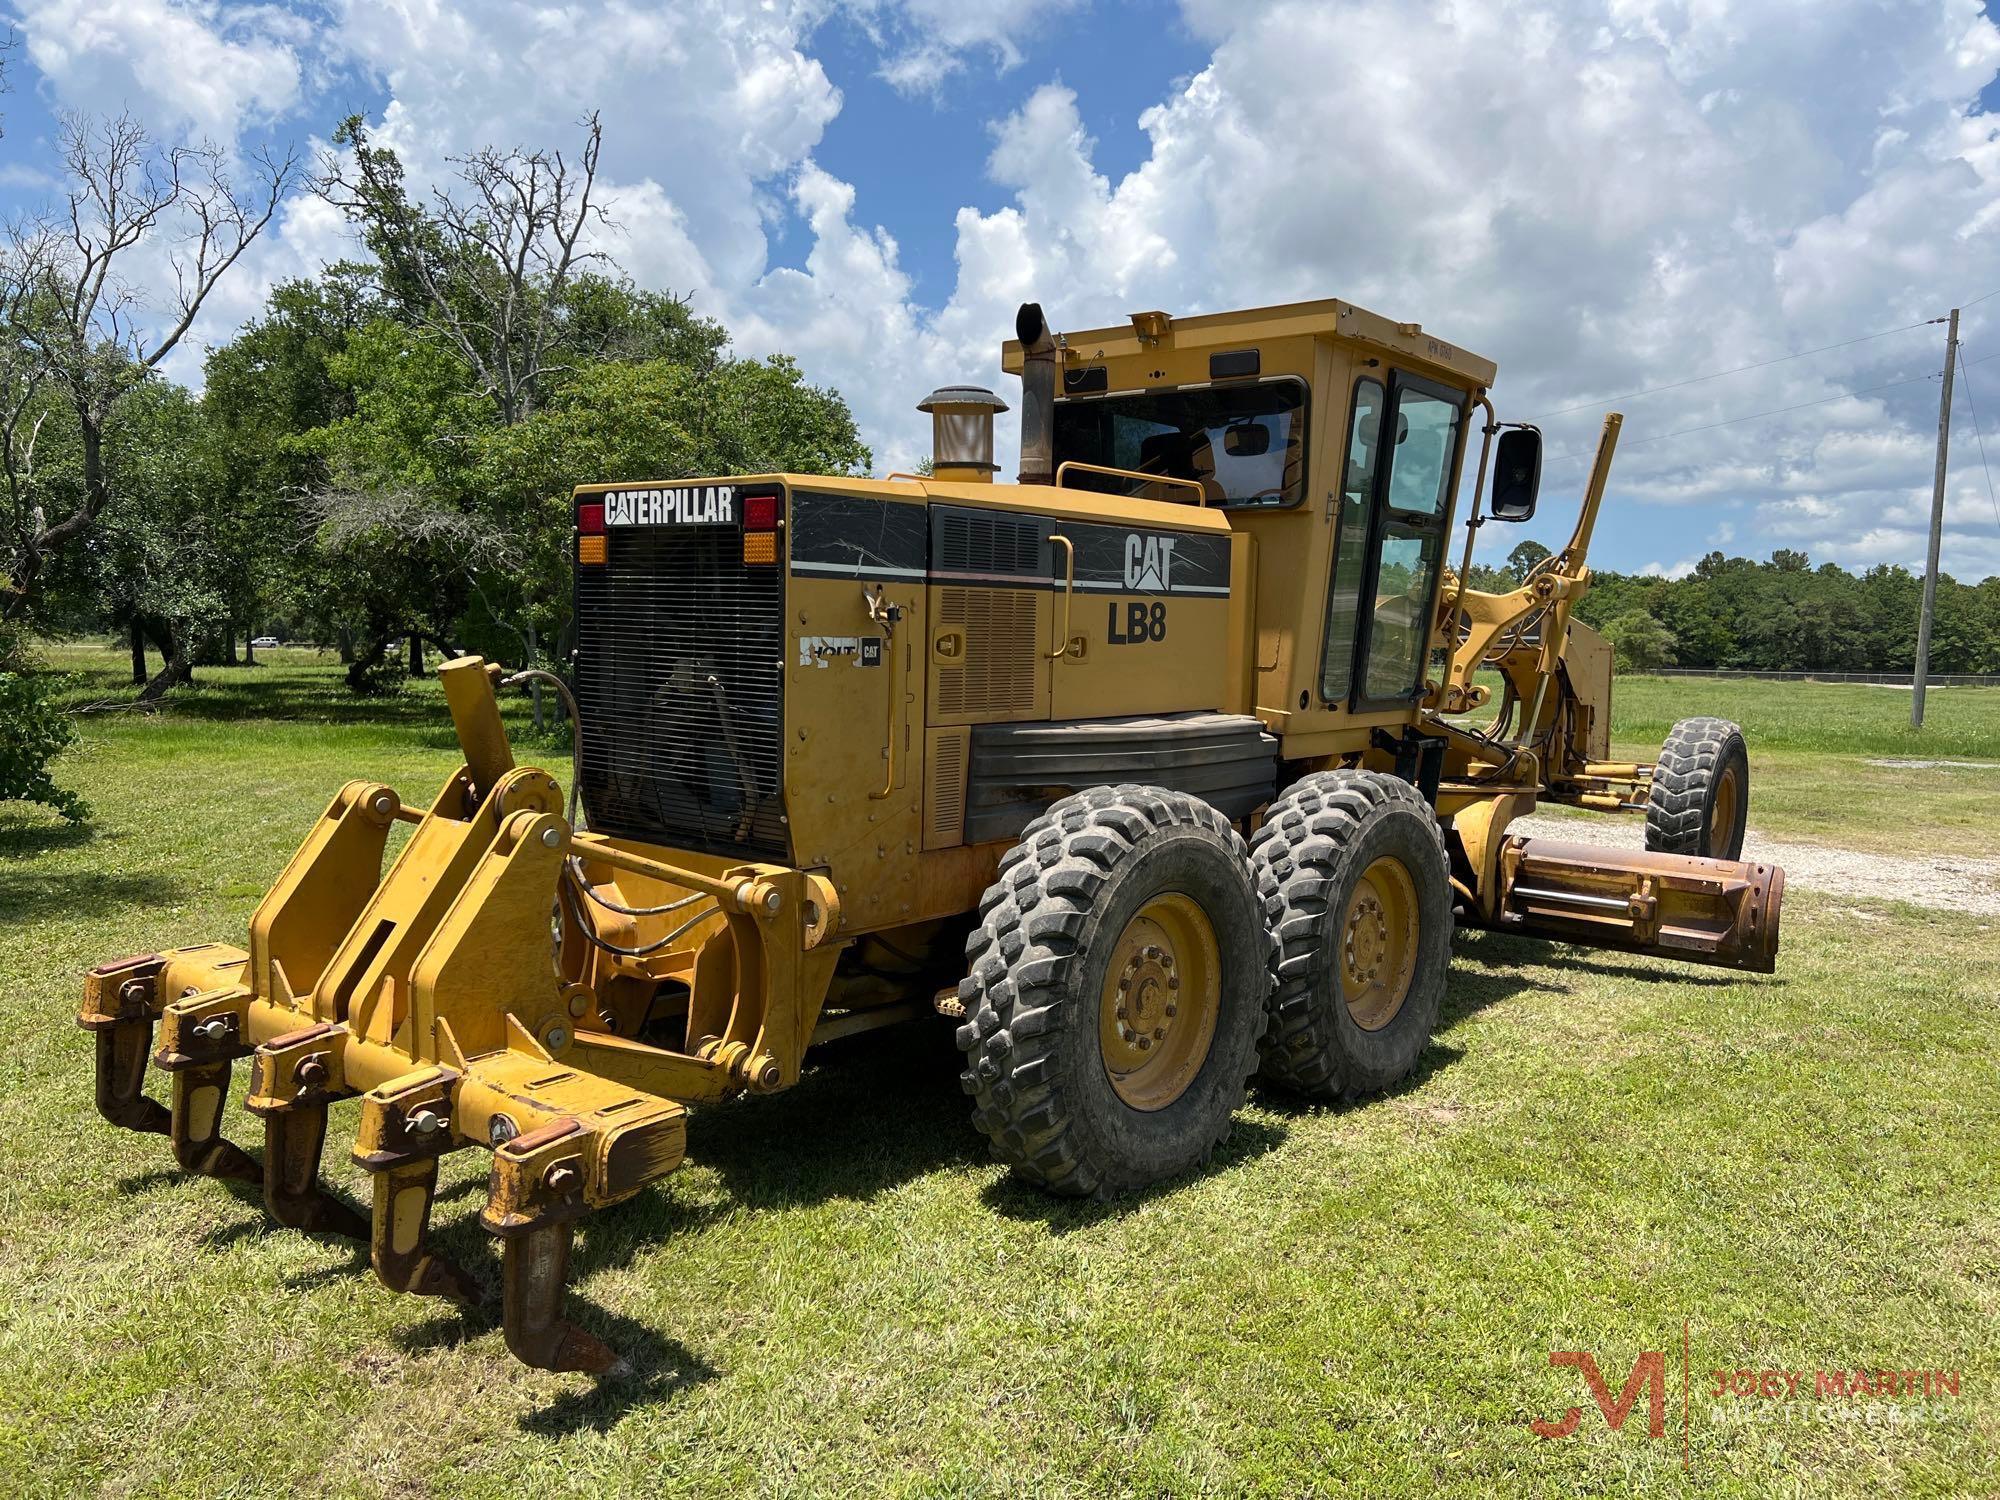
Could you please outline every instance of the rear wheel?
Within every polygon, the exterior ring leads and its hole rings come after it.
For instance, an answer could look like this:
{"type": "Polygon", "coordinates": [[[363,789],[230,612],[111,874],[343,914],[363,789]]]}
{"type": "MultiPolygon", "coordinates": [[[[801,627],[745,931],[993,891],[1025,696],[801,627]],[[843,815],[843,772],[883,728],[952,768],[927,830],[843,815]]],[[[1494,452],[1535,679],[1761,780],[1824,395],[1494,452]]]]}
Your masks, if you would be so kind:
{"type": "Polygon", "coordinates": [[[1242,839],[1216,809],[1194,797],[1157,788],[1126,785],[1098,788],[1059,801],[1026,829],[982,901],[959,994],[967,1018],[957,1033],[976,1125],[1020,1176],[1060,1193],[1101,1196],[1149,1184],[1200,1164],[1226,1136],[1255,1062],[1269,971],[1268,942],[1242,839]]]}
{"type": "Polygon", "coordinates": [[[1413,1070],[1436,1025],[1447,977],[1452,924],[1445,848],[1436,816],[1414,787],[1396,776],[1342,769],[1305,777],[1271,807],[1252,844],[1252,865],[1276,941],[1276,969],[1260,1071],[1262,1079],[1317,1099],[1348,1100],[1389,1087],[1413,1070]]]}
{"type": "Polygon", "coordinates": [[[1747,820],[1749,781],[1747,751],[1741,730],[1735,723],[1708,716],[1678,721],[1665,742],[1650,787],[1646,820],[1646,847],[1653,851],[1734,860],[1740,857],[1747,820]]]}

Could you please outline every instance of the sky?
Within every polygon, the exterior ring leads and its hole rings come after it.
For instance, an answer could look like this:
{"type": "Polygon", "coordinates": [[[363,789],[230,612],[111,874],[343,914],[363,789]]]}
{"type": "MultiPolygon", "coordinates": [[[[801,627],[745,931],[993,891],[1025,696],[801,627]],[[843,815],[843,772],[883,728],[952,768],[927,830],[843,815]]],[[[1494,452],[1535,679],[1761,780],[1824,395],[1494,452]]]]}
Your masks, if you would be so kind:
{"type": "MultiPolygon", "coordinates": [[[[1599,420],[1615,398],[1627,421],[1591,557],[1598,568],[1680,574],[1711,548],[1763,558],[1780,546],[1851,567],[1923,564],[1945,332],[1927,321],[1964,307],[1943,566],[1961,579],[2000,573],[2000,514],[1978,444],[2000,465],[2000,25],[1979,0],[672,0],[673,4],[539,0],[0,0],[18,41],[0,114],[0,213],[29,212],[48,199],[58,112],[130,113],[163,140],[206,138],[239,158],[273,143],[315,155],[345,115],[360,113],[422,183],[479,146],[575,147],[583,113],[603,111],[604,248],[641,284],[681,294],[728,326],[741,353],[785,352],[850,402],[881,472],[910,465],[929,445],[916,400],[939,383],[983,382],[1018,404],[997,355],[1020,300],[1041,300],[1057,328],[1107,325],[1148,307],[1185,314],[1335,295],[1428,330],[1497,361],[1501,418],[1542,421],[1547,437],[1542,510],[1532,524],[1485,531],[1480,554],[1493,562],[1525,534],[1555,546],[1567,535],[1599,420]]],[[[353,251],[340,217],[302,190],[219,290],[170,374],[198,383],[201,353],[255,315],[269,286],[353,251]]]]}

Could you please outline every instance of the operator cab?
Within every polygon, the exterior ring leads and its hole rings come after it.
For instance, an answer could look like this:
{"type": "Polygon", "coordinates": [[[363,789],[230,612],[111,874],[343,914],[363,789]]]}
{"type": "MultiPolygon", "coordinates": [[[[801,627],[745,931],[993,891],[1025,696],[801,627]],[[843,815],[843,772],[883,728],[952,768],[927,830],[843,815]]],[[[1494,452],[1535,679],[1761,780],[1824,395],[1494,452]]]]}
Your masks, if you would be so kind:
{"type": "MultiPolygon", "coordinates": [[[[1258,716],[1287,739],[1371,723],[1400,724],[1433,687],[1432,639],[1456,495],[1472,432],[1489,440],[1499,430],[1485,396],[1496,368],[1475,354],[1343,302],[1331,300],[1178,320],[1162,312],[1134,313],[1129,327],[1053,334],[1034,305],[1024,308],[1002,364],[1024,378],[1022,480],[1228,511],[1232,528],[1254,539],[1254,696],[1258,716]],[[1046,413],[1036,410],[1039,389],[1049,392],[1046,413]]],[[[1493,519],[1527,519],[1539,476],[1538,434],[1509,430],[1501,444],[1493,519]]]]}

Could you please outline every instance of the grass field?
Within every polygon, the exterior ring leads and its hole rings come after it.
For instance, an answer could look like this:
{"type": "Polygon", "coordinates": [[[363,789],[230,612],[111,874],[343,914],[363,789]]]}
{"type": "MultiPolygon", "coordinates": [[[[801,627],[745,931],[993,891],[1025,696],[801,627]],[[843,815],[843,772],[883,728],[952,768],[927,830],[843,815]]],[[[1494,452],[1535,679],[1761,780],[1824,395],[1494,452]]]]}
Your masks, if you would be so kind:
{"type": "MultiPolygon", "coordinates": [[[[30,1495],[1232,1494],[2000,1494],[2000,1071],[1993,1064],[2000,923],[1792,892],[1777,975],[1739,977],[1472,934],[1459,940],[1444,1022],[1416,1077],[1387,1099],[1339,1112],[1255,1092],[1210,1170],[1111,1206],[1056,1202],[1010,1183],[969,1128],[948,1044],[929,1029],[844,1046],[787,1095],[702,1110],[690,1129],[690,1165],[580,1235],[572,1311],[633,1360],[635,1377],[606,1387],[514,1366],[493,1326],[381,1290],[351,1246],[272,1228],[255,1196],[173,1173],[163,1140],[114,1131],[91,1110],[88,1047],[70,1023],[79,969],[103,957],[209,937],[240,941],[249,910],[340,782],[378,776],[420,800],[457,762],[434,687],[357,706],[322,659],[282,652],[261,668],[217,672],[162,716],[93,715],[61,774],[96,804],[95,827],[78,833],[33,810],[0,807],[0,1140],[0,1493],[30,1495]],[[1957,1370],[1959,1396],[1783,1403],[1713,1395],[1715,1371],[1957,1370]],[[1642,1350],[1665,1353],[1666,1434],[1648,1437],[1646,1396],[1613,1434],[1557,1350],[1593,1350],[1614,1397],[1642,1350]],[[1579,1406],[1576,1436],[1544,1441],[1526,1425],[1579,1406]]],[[[1753,824],[1793,839],[2000,854],[2000,772],[1866,768],[1869,757],[2000,758],[2000,692],[1939,692],[1922,739],[1907,734],[1908,697],[1876,688],[1621,681],[1614,735],[1620,752],[1648,758],[1670,719],[1699,710],[1738,718],[1753,746],[1753,824]]],[[[443,1247],[492,1275],[494,1254],[475,1221],[483,1156],[448,1158],[443,1247]]],[[[87,702],[120,692],[119,655],[80,646],[52,653],[87,702]]],[[[328,1161],[344,1190],[361,1184],[338,1160],[353,1129],[352,1105],[335,1109],[328,1161]]],[[[235,1138],[255,1146],[254,1121],[233,1109],[235,1138]]]]}

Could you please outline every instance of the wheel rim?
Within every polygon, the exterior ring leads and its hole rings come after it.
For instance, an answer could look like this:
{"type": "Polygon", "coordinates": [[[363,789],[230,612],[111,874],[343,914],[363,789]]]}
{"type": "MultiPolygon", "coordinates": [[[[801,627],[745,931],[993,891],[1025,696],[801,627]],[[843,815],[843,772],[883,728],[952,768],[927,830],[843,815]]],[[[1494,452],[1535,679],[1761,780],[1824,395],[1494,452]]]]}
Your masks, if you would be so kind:
{"type": "Polygon", "coordinates": [[[1415,970],[1418,929],[1418,907],[1415,884],[1406,867],[1396,858],[1385,856],[1374,861],[1363,872],[1349,896],[1340,931],[1339,971],[1342,996],[1355,1023],[1363,1030],[1378,1031],[1395,1018],[1409,994],[1415,970]]]}
{"type": "Polygon", "coordinates": [[[1710,817],[1708,853],[1712,856],[1723,854],[1734,837],[1740,792],[1737,766],[1731,764],[1717,781],[1710,817]]]}
{"type": "Polygon", "coordinates": [[[1172,892],[1153,897],[1131,918],[1115,943],[1103,984],[1100,1009],[1100,1046],[1107,1074],[1117,1096],[1134,1110],[1149,1112],[1168,1107],[1186,1091],[1207,1058],[1215,1032],[1220,998],[1220,957],[1214,929],[1203,909],[1187,895],[1172,892]]]}

